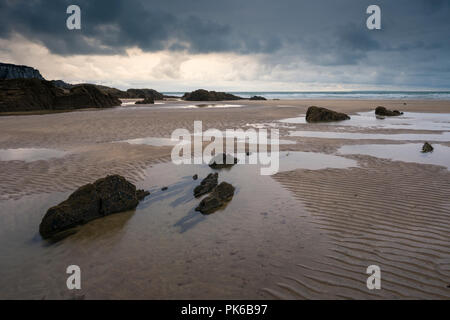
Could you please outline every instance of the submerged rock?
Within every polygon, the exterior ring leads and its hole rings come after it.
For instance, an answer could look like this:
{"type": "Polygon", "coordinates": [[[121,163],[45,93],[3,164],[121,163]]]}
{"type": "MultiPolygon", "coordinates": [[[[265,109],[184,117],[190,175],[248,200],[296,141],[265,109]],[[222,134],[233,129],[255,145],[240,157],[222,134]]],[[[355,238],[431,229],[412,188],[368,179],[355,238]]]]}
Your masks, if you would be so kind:
{"type": "Polygon", "coordinates": [[[394,111],[389,110],[382,106],[378,106],[375,110],[375,114],[379,116],[398,116],[403,115],[403,112],[401,112],[397,110],[392,110],[394,111]]]}
{"type": "Polygon", "coordinates": [[[230,184],[226,182],[222,182],[216,187],[214,189],[211,194],[203,199],[195,210],[199,211],[203,214],[210,214],[221,208],[224,204],[232,199],[234,195],[235,188],[230,184]]]}
{"type": "Polygon", "coordinates": [[[43,238],[49,238],[60,232],[86,223],[91,220],[104,216],[136,208],[139,202],[149,193],[143,190],[136,190],[135,186],[123,177],[118,175],[111,175],[80,187],[75,192],[70,195],[68,199],[49,209],[41,221],[39,228],[39,232],[43,238]]]}
{"type": "Polygon", "coordinates": [[[216,156],[210,161],[209,166],[210,168],[215,169],[229,168],[233,166],[238,163],[238,159],[230,155],[226,154],[220,154],[216,156]]]}
{"type": "Polygon", "coordinates": [[[218,173],[210,173],[206,178],[201,181],[201,184],[194,189],[194,195],[195,197],[199,197],[211,191],[217,186],[218,182],[218,173]]]}
{"type": "Polygon", "coordinates": [[[422,153],[426,153],[433,152],[434,149],[430,143],[426,142],[425,142],[422,148],[422,153]]]}
{"type": "Polygon", "coordinates": [[[154,99],[152,97],[148,97],[143,100],[136,101],[135,104],[154,104],[154,99]]]}
{"type": "Polygon", "coordinates": [[[312,106],[308,108],[306,115],[306,121],[309,122],[327,122],[336,121],[349,120],[350,118],[347,114],[336,112],[325,108],[313,106],[312,106]]]}

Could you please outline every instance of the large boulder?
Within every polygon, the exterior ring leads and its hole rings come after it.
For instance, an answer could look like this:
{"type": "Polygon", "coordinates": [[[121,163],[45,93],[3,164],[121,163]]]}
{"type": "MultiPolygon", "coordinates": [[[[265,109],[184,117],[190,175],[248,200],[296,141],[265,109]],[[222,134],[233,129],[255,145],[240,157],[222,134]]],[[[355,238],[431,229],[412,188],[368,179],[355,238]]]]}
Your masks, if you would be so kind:
{"type": "Polygon", "coordinates": [[[127,92],[128,98],[141,98],[143,99],[150,98],[154,100],[162,100],[164,99],[164,95],[153,89],[128,89],[127,92]]]}
{"type": "Polygon", "coordinates": [[[378,116],[398,116],[403,115],[403,112],[401,112],[397,110],[392,110],[394,111],[389,110],[382,106],[378,106],[375,110],[375,114],[378,116]]]}
{"type": "Polygon", "coordinates": [[[150,193],[143,190],[136,190],[135,186],[123,177],[118,175],[112,175],[99,179],[93,183],[82,186],[69,196],[68,199],[49,209],[43,218],[39,227],[39,232],[43,238],[49,238],[61,232],[86,223],[91,220],[111,214],[134,209],[143,198],[150,193]]]}
{"type": "Polygon", "coordinates": [[[88,84],[84,84],[80,85],[76,85],[71,88],[69,93],[61,96],[57,96],[54,102],[54,109],[67,109],[90,108],[106,108],[121,105],[121,101],[117,98],[113,96],[98,89],[96,85],[88,84]]]}
{"type": "Polygon", "coordinates": [[[218,182],[218,173],[210,173],[206,178],[202,180],[200,185],[197,186],[194,190],[194,195],[195,197],[199,197],[205,194],[210,192],[217,186],[218,182]]]}
{"type": "Polygon", "coordinates": [[[239,100],[244,98],[237,96],[235,96],[235,95],[223,92],[209,91],[203,89],[199,89],[189,93],[185,93],[182,98],[183,100],[194,101],[213,101],[234,100],[239,100]]]}
{"type": "Polygon", "coordinates": [[[218,186],[214,188],[210,195],[209,195],[203,199],[195,210],[199,211],[203,214],[210,214],[221,208],[224,205],[233,198],[235,189],[232,185],[226,182],[221,182],[218,186]]]}
{"type": "Polygon", "coordinates": [[[306,115],[306,121],[309,122],[328,122],[337,121],[348,120],[351,118],[346,114],[337,112],[321,107],[312,106],[308,108],[306,115]]]}

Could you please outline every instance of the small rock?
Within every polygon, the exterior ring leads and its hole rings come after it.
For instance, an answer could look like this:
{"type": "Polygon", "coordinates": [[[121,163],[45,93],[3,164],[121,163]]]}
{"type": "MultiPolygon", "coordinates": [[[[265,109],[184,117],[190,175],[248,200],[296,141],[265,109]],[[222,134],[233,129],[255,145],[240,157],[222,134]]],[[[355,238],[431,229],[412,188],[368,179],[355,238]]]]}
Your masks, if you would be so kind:
{"type": "Polygon", "coordinates": [[[378,106],[375,110],[375,114],[379,116],[398,116],[403,115],[403,112],[401,112],[397,110],[392,110],[394,111],[389,110],[382,106],[378,106]]]}
{"type": "Polygon", "coordinates": [[[235,188],[230,184],[226,182],[222,182],[216,187],[214,189],[210,195],[203,199],[195,210],[199,211],[203,214],[210,214],[214,212],[224,205],[227,202],[231,200],[234,195],[235,188]]]}
{"type": "Polygon", "coordinates": [[[150,195],[150,192],[149,192],[141,189],[136,191],[136,196],[139,201],[143,200],[146,196],[150,195]]]}
{"type": "Polygon", "coordinates": [[[313,106],[312,106],[308,108],[306,115],[306,121],[309,122],[328,122],[345,120],[349,120],[350,118],[347,114],[336,112],[325,108],[313,106]]]}
{"type": "Polygon", "coordinates": [[[162,187],[161,190],[164,191],[168,189],[168,187],[164,186],[166,187],[162,187]]]}
{"type": "Polygon", "coordinates": [[[210,173],[206,178],[201,181],[201,184],[194,189],[194,195],[195,197],[199,197],[211,191],[217,186],[218,182],[218,173],[210,173]]]}
{"type": "Polygon", "coordinates": [[[433,149],[432,145],[427,142],[425,142],[422,148],[422,153],[426,153],[433,152],[434,148],[433,149]]]}
{"type": "Polygon", "coordinates": [[[230,155],[226,154],[219,154],[212,159],[209,165],[212,169],[216,169],[229,168],[233,166],[238,163],[238,159],[230,155]]]}
{"type": "Polygon", "coordinates": [[[145,98],[143,99],[145,100],[140,100],[135,102],[135,104],[154,104],[154,99],[151,97],[147,97],[145,98]]]}
{"type": "Polygon", "coordinates": [[[197,180],[198,179],[198,175],[196,173],[192,178],[194,179],[192,180],[197,180]]]}

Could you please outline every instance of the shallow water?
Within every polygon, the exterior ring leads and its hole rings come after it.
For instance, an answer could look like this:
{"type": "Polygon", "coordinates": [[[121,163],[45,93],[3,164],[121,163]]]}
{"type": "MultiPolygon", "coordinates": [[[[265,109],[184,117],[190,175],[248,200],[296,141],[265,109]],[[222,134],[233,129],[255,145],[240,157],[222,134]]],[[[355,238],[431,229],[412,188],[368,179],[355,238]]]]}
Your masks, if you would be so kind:
{"type": "Polygon", "coordinates": [[[346,155],[349,154],[361,154],[398,161],[420,163],[444,166],[450,169],[450,149],[449,147],[437,144],[433,145],[434,151],[430,153],[421,153],[423,144],[391,144],[387,145],[379,144],[369,144],[367,145],[349,145],[343,146],[338,150],[338,154],[346,155]]]}
{"type": "Polygon", "coordinates": [[[19,148],[15,149],[0,149],[0,161],[7,161],[18,160],[27,162],[31,162],[41,160],[48,160],[54,158],[60,158],[65,156],[69,152],[58,150],[53,149],[37,148],[19,148]]]}
{"type": "MultiPolygon", "coordinates": [[[[422,113],[406,112],[401,116],[379,118],[375,116],[374,110],[367,112],[361,112],[351,116],[350,120],[325,123],[328,125],[345,126],[350,126],[375,129],[375,128],[390,129],[424,130],[439,131],[450,131],[450,113],[422,113]]],[[[305,116],[301,116],[299,117],[284,119],[279,121],[283,123],[302,124],[306,124],[305,116]]]]}
{"type": "MultiPolygon", "coordinates": [[[[292,198],[288,192],[269,176],[261,176],[257,165],[236,165],[230,169],[219,171],[219,182],[226,181],[236,186],[236,192],[231,202],[225,207],[211,215],[205,216],[194,210],[200,200],[193,197],[193,190],[208,173],[214,171],[206,165],[174,165],[170,163],[162,163],[149,168],[146,173],[148,178],[138,184],[139,188],[149,189],[151,193],[135,210],[116,214],[95,220],[79,228],[77,232],[58,242],[53,243],[42,240],[38,233],[40,220],[48,208],[67,198],[69,192],[27,196],[17,200],[0,201],[0,256],[0,274],[2,281],[1,298],[72,298],[82,296],[86,298],[196,298],[216,297],[221,298],[244,297],[252,298],[265,296],[261,290],[275,282],[269,274],[283,266],[295,266],[294,255],[320,254],[320,239],[314,239],[315,246],[305,246],[307,239],[318,236],[309,225],[308,216],[299,202],[292,198]],[[66,267],[73,264],[79,265],[82,271],[82,291],[73,293],[66,289],[66,267]],[[169,187],[166,191],[160,191],[163,186],[169,187]],[[198,181],[191,177],[198,173],[198,181]]],[[[318,169],[326,167],[344,168],[348,165],[357,165],[354,161],[340,157],[311,153],[281,153],[281,170],[289,170],[299,167],[318,169]]]]}
{"type": "Polygon", "coordinates": [[[440,134],[371,134],[367,133],[347,132],[338,132],[316,131],[291,131],[288,136],[297,137],[309,137],[316,138],[337,139],[366,140],[384,140],[407,141],[435,141],[446,142],[450,141],[450,132],[444,132],[440,134]]]}

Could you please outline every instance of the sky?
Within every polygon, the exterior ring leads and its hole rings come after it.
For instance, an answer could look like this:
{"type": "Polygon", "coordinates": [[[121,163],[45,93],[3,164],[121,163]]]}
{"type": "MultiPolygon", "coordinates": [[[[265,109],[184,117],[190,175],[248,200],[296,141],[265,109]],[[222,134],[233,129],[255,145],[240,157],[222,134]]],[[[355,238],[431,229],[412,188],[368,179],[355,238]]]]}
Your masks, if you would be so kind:
{"type": "Polygon", "coordinates": [[[200,88],[229,91],[317,91],[352,90],[450,90],[450,0],[444,0],[257,0],[167,0],[161,1],[125,0],[0,0],[0,62],[28,65],[38,69],[46,79],[61,79],[70,83],[90,82],[121,88],[152,88],[162,91],[189,91],[200,88]],[[81,30],[70,30],[66,27],[67,7],[73,3],[81,8],[81,30]],[[381,30],[370,30],[366,27],[367,7],[374,4],[381,8],[381,30]]]}

